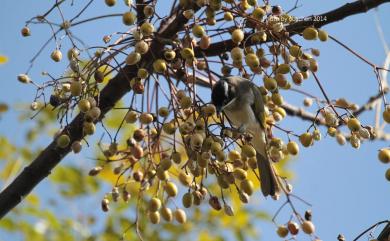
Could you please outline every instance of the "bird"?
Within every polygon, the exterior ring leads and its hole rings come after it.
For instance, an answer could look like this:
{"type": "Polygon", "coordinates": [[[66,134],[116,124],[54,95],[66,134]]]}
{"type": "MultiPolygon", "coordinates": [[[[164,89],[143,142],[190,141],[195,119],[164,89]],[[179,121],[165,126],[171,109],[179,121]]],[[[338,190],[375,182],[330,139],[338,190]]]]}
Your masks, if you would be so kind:
{"type": "Polygon", "coordinates": [[[241,131],[248,132],[253,135],[252,144],[256,151],[256,155],[260,178],[262,192],[264,196],[269,196],[276,198],[279,194],[280,190],[279,181],[271,160],[267,151],[266,132],[266,109],[262,95],[258,87],[252,82],[245,78],[238,76],[221,77],[212,87],[211,100],[212,104],[214,104],[218,113],[223,113],[231,123],[233,127],[241,131]]]}

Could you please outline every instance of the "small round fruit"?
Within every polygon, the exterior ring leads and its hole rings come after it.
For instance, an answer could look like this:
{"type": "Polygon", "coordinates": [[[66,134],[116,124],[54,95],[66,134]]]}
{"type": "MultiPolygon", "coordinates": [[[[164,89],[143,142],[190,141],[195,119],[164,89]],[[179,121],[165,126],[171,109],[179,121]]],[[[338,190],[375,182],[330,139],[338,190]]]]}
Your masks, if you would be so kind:
{"type": "Polygon", "coordinates": [[[57,146],[61,148],[65,148],[69,145],[70,141],[70,137],[68,136],[69,135],[63,134],[59,136],[56,141],[57,146]]]}
{"type": "Polygon", "coordinates": [[[137,77],[142,78],[140,79],[145,79],[147,78],[149,74],[147,70],[145,68],[141,68],[139,69],[138,69],[137,73],[137,77]]]}
{"type": "Polygon", "coordinates": [[[323,42],[328,40],[328,33],[326,31],[319,29],[318,32],[318,39],[319,37],[320,41],[324,41],[323,42]]]}
{"type": "Polygon", "coordinates": [[[132,12],[125,12],[122,17],[122,20],[125,25],[133,25],[135,23],[136,19],[136,15],[132,12]]]}
{"type": "Polygon", "coordinates": [[[184,109],[191,107],[192,103],[192,101],[191,97],[187,96],[186,96],[182,98],[181,98],[180,102],[180,106],[184,109]]]}
{"type": "Polygon", "coordinates": [[[302,51],[300,46],[296,45],[292,45],[289,49],[289,52],[291,56],[296,57],[301,57],[303,53],[303,51],[302,51]]]}
{"type": "Polygon", "coordinates": [[[31,80],[28,75],[24,74],[19,74],[17,77],[18,81],[22,83],[26,84],[31,82],[31,80]]]}
{"type": "Polygon", "coordinates": [[[185,223],[187,218],[186,215],[185,211],[181,209],[176,209],[174,213],[175,218],[178,223],[183,224],[185,223]]]}
{"type": "Polygon", "coordinates": [[[241,149],[242,153],[242,155],[243,155],[249,158],[254,157],[256,155],[256,151],[253,146],[246,144],[247,145],[243,145],[241,149]]]}
{"type": "Polygon", "coordinates": [[[301,225],[302,231],[307,234],[313,234],[315,232],[315,228],[314,224],[310,221],[304,221],[301,225]]]}
{"type": "Polygon", "coordinates": [[[141,33],[145,36],[149,36],[153,34],[154,30],[154,26],[150,23],[149,22],[145,22],[141,25],[140,29],[141,33]]]}
{"type": "Polygon", "coordinates": [[[75,153],[79,153],[81,151],[82,147],[82,145],[80,141],[74,141],[71,146],[72,151],[75,153]]]}
{"type": "Polygon", "coordinates": [[[192,29],[192,32],[195,37],[200,38],[205,35],[205,31],[203,27],[199,25],[195,24],[192,29]]]}
{"type": "Polygon", "coordinates": [[[233,13],[227,12],[225,12],[224,15],[224,20],[227,21],[232,21],[234,18],[232,14],[233,13]]]}
{"type": "Polygon", "coordinates": [[[159,116],[163,117],[167,117],[169,114],[169,109],[166,107],[161,107],[160,109],[159,107],[158,114],[159,116]]]}
{"type": "Polygon", "coordinates": [[[160,211],[161,215],[165,221],[170,222],[173,220],[173,214],[171,209],[167,207],[163,206],[160,211]]]}
{"type": "Polygon", "coordinates": [[[246,171],[241,168],[237,168],[233,171],[233,175],[235,179],[241,180],[241,181],[246,179],[247,177],[247,171],[246,171]]]}
{"type": "Polygon", "coordinates": [[[360,121],[356,118],[350,118],[347,123],[348,128],[352,131],[355,131],[353,132],[357,131],[361,128],[360,121]]]}
{"type": "Polygon", "coordinates": [[[288,235],[289,231],[287,227],[283,225],[279,225],[281,226],[278,226],[277,231],[278,236],[282,238],[286,237],[288,235]]]}
{"type": "Polygon", "coordinates": [[[87,135],[91,135],[95,133],[96,129],[96,127],[94,123],[90,122],[84,122],[83,125],[83,132],[87,135]]]}
{"type": "Polygon", "coordinates": [[[54,50],[51,54],[51,58],[56,62],[60,62],[62,58],[62,52],[59,50],[58,49],[54,50]]]}
{"type": "Polygon", "coordinates": [[[186,59],[193,59],[195,55],[193,50],[190,48],[185,48],[183,49],[182,49],[180,53],[183,58],[186,59]]]}
{"type": "Polygon", "coordinates": [[[138,113],[134,111],[130,111],[126,114],[125,119],[125,121],[128,123],[135,123],[137,121],[138,117],[138,113]]]}
{"type": "Polygon", "coordinates": [[[102,83],[104,80],[104,76],[105,76],[103,72],[98,70],[96,70],[94,74],[94,78],[97,83],[102,83]]]}
{"type": "Polygon", "coordinates": [[[287,227],[289,231],[292,235],[294,235],[298,234],[299,230],[299,227],[297,223],[292,221],[290,221],[289,223],[288,221],[287,227]]]}
{"type": "Polygon", "coordinates": [[[264,86],[267,90],[272,91],[274,91],[277,87],[277,82],[274,78],[266,77],[268,76],[264,77],[263,82],[264,80],[264,86]]]}
{"type": "Polygon", "coordinates": [[[281,64],[277,67],[276,72],[276,73],[285,74],[286,74],[290,72],[290,65],[288,64],[281,64]]]}
{"type": "Polygon", "coordinates": [[[188,192],[184,194],[182,198],[182,203],[185,208],[190,208],[192,206],[194,197],[193,196],[190,192],[188,192]]]}
{"type": "Polygon", "coordinates": [[[176,187],[175,183],[171,182],[167,182],[165,186],[165,190],[169,197],[175,197],[177,195],[178,191],[177,186],[176,187]]]}
{"type": "Polygon", "coordinates": [[[156,197],[153,197],[149,202],[148,206],[148,210],[151,212],[155,212],[159,210],[160,209],[162,204],[160,199],[156,197]]]}
{"type": "Polygon", "coordinates": [[[131,52],[126,58],[126,64],[129,65],[134,65],[140,61],[141,59],[141,54],[137,52],[131,52]]]}
{"type": "Polygon", "coordinates": [[[263,8],[257,7],[259,8],[255,8],[252,13],[252,17],[259,21],[261,21],[266,14],[265,10],[263,8]]]}
{"type": "Polygon", "coordinates": [[[390,163],[390,149],[381,149],[378,154],[378,159],[383,163],[390,163]]]}
{"type": "Polygon", "coordinates": [[[317,39],[318,35],[318,32],[316,28],[312,27],[309,27],[305,28],[302,34],[303,34],[303,38],[307,40],[313,40],[317,39]]]}
{"type": "Polygon", "coordinates": [[[156,224],[158,224],[160,221],[160,213],[158,212],[149,212],[148,216],[151,223],[156,224]]]}
{"type": "Polygon", "coordinates": [[[237,44],[239,44],[242,40],[243,42],[245,35],[244,37],[244,32],[240,29],[235,29],[232,33],[231,35],[232,39],[233,42],[237,44]]]}
{"type": "Polygon", "coordinates": [[[142,113],[139,118],[139,119],[141,123],[146,125],[152,123],[152,122],[154,118],[152,117],[154,116],[148,113],[142,113]]]}
{"type": "Polygon", "coordinates": [[[289,154],[293,155],[297,155],[299,151],[299,147],[297,143],[293,141],[290,141],[287,145],[287,149],[289,153],[289,154]]]}
{"type": "Polygon", "coordinates": [[[77,81],[72,81],[70,85],[70,92],[72,96],[80,96],[82,92],[82,86],[81,82],[77,81]]]}
{"type": "Polygon", "coordinates": [[[78,106],[79,110],[84,113],[91,109],[91,105],[88,99],[83,99],[79,101],[78,106]]]}
{"type": "Polygon", "coordinates": [[[116,4],[116,0],[105,0],[106,5],[110,7],[114,6],[116,4]]]}
{"type": "Polygon", "coordinates": [[[145,41],[141,40],[142,41],[137,42],[135,46],[135,51],[141,54],[144,54],[148,52],[149,48],[149,46],[145,41]]]}
{"type": "Polygon", "coordinates": [[[295,72],[292,77],[292,79],[294,83],[294,84],[299,85],[301,85],[303,81],[304,77],[303,79],[303,76],[301,72],[295,72]]]}
{"type": "Polygon", "coordinates": [[[385,178],[389,181],[390,181],[390,168],[386,170],[385,174],[385,178]]]}
{"type": "Polygon", "coordinates": [[[243,190],[246,194],[250,195],[249,196],[253,194],[254,189],[254,185],[252,181],[248,179],[243,179],[245,180],[241,181],[240,186],[241,190],[243,190]]]}
{"type": "Polygon", "coordinates": [[[387,107],[385,111],[384,111],[382,115],[384,120],[386,123],[390,123],[390,108],[387,107]]]}
{"type": "Polygon", "coordinates": [[[155,72],[160,73],[164,73],[166,71],[167,67],[165,60],[161,59],[158,59],[153,62],[153,68],[155,72]]]}
{"type": "Polygon", "coordinates": [[[26,26],[21,29],[21,33],[23,37],[26,37],[31,35],[31,33],[30,29],[26,26]]]}
{"type": "Polygon", "coordinates": [[[299,139],[301,143],[304,147],[308,147],[312,145],[313,143],[313,136],[308,132],[301,134],[299,138],[299,139]]]}

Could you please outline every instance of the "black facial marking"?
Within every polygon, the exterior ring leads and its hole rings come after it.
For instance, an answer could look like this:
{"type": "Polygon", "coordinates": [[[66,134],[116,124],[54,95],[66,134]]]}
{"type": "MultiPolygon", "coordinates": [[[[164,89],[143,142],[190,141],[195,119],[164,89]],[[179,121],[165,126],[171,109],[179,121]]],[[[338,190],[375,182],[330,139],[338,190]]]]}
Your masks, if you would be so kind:
{"type": "Polygon", "coordinates": [[[222,79],[221,79],[213,86],[212,91],[212,97],[211,95],[212,102],[216,107],[218,111],[220,111],[222,107],[230,102],[235,96],[235,90],[226,80],[222,79]]]}

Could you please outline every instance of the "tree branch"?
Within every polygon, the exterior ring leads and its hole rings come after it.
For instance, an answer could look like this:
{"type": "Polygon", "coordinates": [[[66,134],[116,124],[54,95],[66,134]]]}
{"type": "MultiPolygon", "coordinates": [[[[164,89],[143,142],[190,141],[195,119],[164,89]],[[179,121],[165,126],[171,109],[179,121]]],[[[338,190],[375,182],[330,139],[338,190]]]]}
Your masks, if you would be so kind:
{"type": "MultiPolygon", "coordinates": [[[[347,17],[357,14],[366,12],[369,10],[387,2],[390,2],[390,0],[366,0],[364,1],[357,1],[343,5],[343,6],[328,12],[319,15],[315,15],[309,16],[301,20],[286,27],[286,31],[290,33],[290,36],[301,33],[306,27],[311,26],[315,26],[317,29],[323,26],[334,22],[339,21],[347,17]]],[[[216,56],[229,51],[236,46],[231,39],[227,39],[216,43],[211,44],[207,50],[203,50],[198,47],[195,50],[195,55],[199,58],[205,56],[216,56]]],[[[246,46],[252,45],[251,41],[248,41],[246,46]]],[[[246,34],[245,39],[250,35],[246,34]]]]}

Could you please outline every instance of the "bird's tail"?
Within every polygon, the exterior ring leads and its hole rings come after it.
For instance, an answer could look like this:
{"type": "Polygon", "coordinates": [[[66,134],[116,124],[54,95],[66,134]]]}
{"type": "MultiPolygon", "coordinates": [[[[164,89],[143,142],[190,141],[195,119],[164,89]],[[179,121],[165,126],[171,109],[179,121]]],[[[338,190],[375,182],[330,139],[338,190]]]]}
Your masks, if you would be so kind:
{"type": "Polygon", "coordinates": [[[264,196],[266,196],[270,195],[273,197],[279,194],[280,190],[280,188],[278,180],[276,174],[276,172],[271,161],[268,156],[266,157],[265,157],[259,153],[257,153],[257,160],[260,178],[261,185],[261,189],[264,196]]]}

